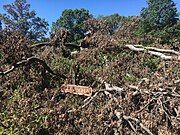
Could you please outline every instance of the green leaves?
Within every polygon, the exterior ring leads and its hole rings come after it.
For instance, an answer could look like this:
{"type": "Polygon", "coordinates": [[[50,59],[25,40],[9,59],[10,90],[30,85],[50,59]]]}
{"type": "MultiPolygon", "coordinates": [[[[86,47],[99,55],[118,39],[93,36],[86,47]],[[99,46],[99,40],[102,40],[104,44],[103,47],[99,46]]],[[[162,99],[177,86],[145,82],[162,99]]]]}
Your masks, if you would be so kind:
{"type": "Polygon", "coordinates": [[[113,14],[109,16],[99,17],[100,19],[105,20],[109,23],[110,27],[111,33],[114,33],[119,27],[123,27],[122,26],[128,19],[128,18],[124,16],[120,16],[120,15],[116,13],[117,14],[113,14]]]}
{"type": "Polygon", "coordinates": [[[144,36],[149,35],[155,39],[159,39],[158,43],[161,44],[177,44],[179,43],[180,31],[178,30],[179,28],[179,22],[177,10],[175,3],[171,0],[148,0],[148,7],[141,10],[141,13],[140,18],[141,16],[140,26],[139,24],[137,31],[136,29],[136,34],[140,36],[144,36]]]}
{"type": "Polygon", "coordinates": [[[8,4],[3,6],[5,11],[8,13],[6,14],[1,14],[0,12],[0,20],[4,23],[6,27],[12,30],[16,30],[20,31],[23,35],[28,37],[33,40],[38,40],[43,38],[47,32],[48,30],[47,25],[48,27],[48,23],[45,20],[40,18],[41,17],[36,17],[36,13],[34,10],[30,11],[30,4],[27,4],[26,0],[15,0],[15,2],[11,4],[8,4]]]}
{"type": "Polygon", "coordinates": [[[89,12],[89,11],[82,8],[83,9],[74,9],[76,10],[69,9],[65,9],[62,13],[62,14],[59,19],[55,22],[53,23],[52,27],[52,31],[54,31],[59,28],[63,28],[62,27],[66,28],[71,32],[73,36],[72,41],[76,41],[80,39],[83,35],[85,31],[84,30],[82,27],[83,27],[83,22],[89,19],[90,18],[92,18],[92,16],[89,12]]]}
{"type": "Polygon", "coordinates": [[[147,8],[143,8],[141,12],[141,28],[142,28],[144,33],[149,32],[152,30],[162,29],[166,26],[168,25],[172,25],[176,23],[177,19],[177,10],[175,6],[175,3],[171,0],[149,0],[148,2],[148,6],[147,8]]]}

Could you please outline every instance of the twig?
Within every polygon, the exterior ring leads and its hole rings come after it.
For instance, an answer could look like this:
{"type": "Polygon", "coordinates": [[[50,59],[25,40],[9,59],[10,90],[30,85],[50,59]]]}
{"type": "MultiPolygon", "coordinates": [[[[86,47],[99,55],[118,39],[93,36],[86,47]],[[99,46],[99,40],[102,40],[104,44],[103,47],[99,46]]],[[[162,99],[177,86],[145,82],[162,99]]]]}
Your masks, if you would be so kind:
{"type": "MultiPolygon", "coordinates": [[[[107,89],[102,89],[94,93],[94,95],[85,99],[84,101],[85,103],[80,107],[76,109],[69,110],[68,113],[83,109],[84,108],[90,104],[98,95],[99,94],[103,92],[112,92],[112,91],[122,92],[123,90],[122,88],[121,91],[120,90],[120,89],[118,86],[119,89],[113,89],[105,90],[107,89]]],[[[117,86],[116,85],[116,87],[117,87],[117,86]]]]}
{"type": "Polygon", "coordinates": [[[168,113],[169,113],[167,108],[165,106],[162,100],[161,99],[159,100],[163,110],[166,116],[166,118],[169,120],[166,122],[170,122],[170,123],[172,127],[171,119],[168,113]]]}
{"type": "Polygon", "coordinates": [[[145,93],[155,95],[165,95],[175,97],[180,98],[180,95],[178,94],[174,94],[170,92],[153,92],[145,91],[141,90],[145,93]]]}
{"type": "MultiPolygon", "coordinates": [[[[53,43],[53,41],[49,41],[51,42],[43,42],[34,44],[29,47],[31,48],[38,47],[47,46],[51,46],[53,43]]],[[[77,44],[73,43],[64,43],[63,45],[67,46],[68,48],[69,46],[77,49],[80,49],[81,46],[77,44]]]]}
{"type": "Polygon", "coordinates": [[[78,49],[80,49],[81,45],[80,45],[73,43],[65,43],[64,45],[68,47],[70,46],[71,47],[78,49]]]}
{"type": "Polygon", "coordinates": [[[99,93],[103,91],[99,91],[97,92],[92,97],[89,97],[87,99],[84,100],[87,101],[85,104],[76,109],[71,109],[71,110],[67,111],[67,113],[71,113],[71,112],[78,111],[84,108],[85,107],[90,104],[93,99],[95,98],[99,93]],[[87,100],[88,100],[88,101],[87,100]]]}
{"type": "Polygon", "coordinates": [[[126,120],[129,124],[133,131],[137,134],[136,130],[132,123],[130,122],[132,121],[126,120]]]}
{"type": "Polygon", "coordinates": [[[94,100],[97,95],[103,91],[98,91],[100,92],[96,92],[84,105],[79,108],[80,109],[84,108],[85,107],[90,104],[92,100],[94,100]]]}
{"type": "Polygon", "coordinates": [[[139,110],[134,113],[139,113],[143,110],[154,100],[156,99],[154,98],[152,98],[146,105],[139,110]]]}
{"type": "Polygon", "coordinates": [[[40,42],[42,43],[37,43],[30,46],[30,48],[39,47],[50,45],[51,45],[51,42],[40,42]]]}
{"type": "Polygon", "coordinates": [[[139,89],[138,86],[130,85],[126,85],[131,89],[133,89],[142,93],[154,95],[154,96],[161,95],[165,95],[175,97],[180,98],[180,95],[178,94],[176,94],[171,92],[163,91],[165,92],[160,91],[156,92],[150,91],[148,91],[144,89],[139,89]]]}
{"type": "Polygon", "coordinates": [[[146,131],[149,135],[153,135],[153,133],[141,123],[138,119],[128,116],[125,116],[124,114],[123,119],[125,119],[127,121],[132,120],[136,122],[137,123],[139,123],[140,127],[146,131]]]}
{"type": "Polygon", "coordinates": [[[172,115],[168,109],[164,104],[162,100],[160,98],[160,103],[163,109],[169,120],[171,119],[169,115],[172,115]]]}

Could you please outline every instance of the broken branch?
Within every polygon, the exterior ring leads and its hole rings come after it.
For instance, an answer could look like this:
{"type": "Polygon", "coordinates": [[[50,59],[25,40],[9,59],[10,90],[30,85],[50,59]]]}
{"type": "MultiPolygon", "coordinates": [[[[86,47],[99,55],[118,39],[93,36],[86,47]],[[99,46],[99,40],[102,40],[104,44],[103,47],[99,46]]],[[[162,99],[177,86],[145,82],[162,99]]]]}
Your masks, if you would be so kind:
{"type": "MultiPolygon", "coordinates": [[[[27,58],[26,60],[23,60],[14,64],[9,70],[2,72],[0,72],[0,76],[3,76],[8,74],[13,71],[17,68],[21,66],[26,64],[30,64],[34,62],[38,62],[41,63],[44,68],[50,73],[54,75],[58,75],[57,74],[53,72],[49,66],[45,63],[46,62],[38,58],[34,57],[29,57],[31,58],[27,58]]],[[[63,78],[65,78],[65,76],[63,75],[60,76],[63,78]]]]}
{"type": "Polygon", "coordinates": [[[125,47],[129,48],[131,50],[139,52],[146,51],[150,54],[153,55],[160,57],[161,59],[168,60],[176,60],[180,61],[180,53],[176,51],[172,50],[161,49],[153,47],[144,47],[141,45],[125,45],[125,47]],[[177,56],[166,55],[163,53],[172,53],[176,55],[177,56]]]}
{"type": "Polygon", "coordinates": [[[140,127],[146,131],[149,135],[153,135],[153,133],[141,123],[138,119],[128,116],[125,116],[124,114],[123,119],[124,119],[128,122],[130,120],[132,120],[136,122],[137,123],[139,123],[140,127]]]}

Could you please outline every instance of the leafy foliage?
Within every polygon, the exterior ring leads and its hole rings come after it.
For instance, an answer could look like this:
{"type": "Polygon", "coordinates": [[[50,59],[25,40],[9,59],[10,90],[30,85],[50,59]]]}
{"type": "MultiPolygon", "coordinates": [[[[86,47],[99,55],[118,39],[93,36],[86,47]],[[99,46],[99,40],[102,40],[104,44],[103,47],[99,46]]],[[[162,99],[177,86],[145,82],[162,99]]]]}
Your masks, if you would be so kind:
{"type": "Polygon", "coordinates": [[[111,31],[111,33],[114,33],[117,29],[118,31],[118,28],[122,27],[125,22],[127,19],[127,17],[123,16],[118,15],[120,14],[113,14],[108,16],[103,16],[99,19],[105,20],[109,23],[111,31]]]}
{"type": "MultiPolygon", "coordinates": [[[[113,36],[101,31],[102,29],[98,29],[94,34],[92,40],[96,45],[75,55],[70,58],[64,58],[61,54],[60,49],[46,46],[36,50],[36,54],[44,60],[57,73],[61,73],[67,76],[66,80],[57,76],[53,76],[43,71],[43,67],[38,64],[30,66],[26,65],[1,78],[0,83],[0,108],[0,131],[3,134],[87,134],[100,134],[104,132],[107,134],[113,134],[116,132],[120,134],[125,134],[134,132],[124,119],[120,117],[125,115],[134,117],[139,119],[153,134],[157,134],[166,132],[174,134],[178,134],[179,128],[179,121],[173,117],[178,117],[179,97],[170,96],[173,89],[178,94],[179,83],[174,84],[174,80],[178,80],[180,74],[179,70],[180,66],[179,62],[161,60],[146,53],[135,53],[126,49],[122,49],[124,45],[121,45],[113,39],[113,36]],[[113,85],[124,88],[122,92],[116,91],[111,91],[100,93],[92,99],[92,102],[83,108],[78,110],[78,108],[83,106],[85,101],[86,97],[62,93],[60,86],[64,83],[73,83],[79,85],[93,86],[94,93],[104,89],[104,85],[100,82],[98,78],[113,85]],[[143,91],[136,91],[136,89],[130,88],[128,84],[136,86],[143,91]],[[158,93],[163,87],[163,92],[169,92],[164,94],[158,93]],[[139,83],[142,78],[148,79],[143,82],[139,83]],[[169,115],[169,120],[164,116],[169,115]],[[119,125],[122,119],[122,127],[119,125]],[[162,110],[164,105],[167,109],[162,110]],[[162,101],[162,104],[156,101],[162,101]],[[118,118],[117,111],[120,115],[118,118]],[[166,64],[159,67],[162,64],[166,64]]],[[[13,50],[18,58],[27,57],[25,54],[34,52],[22,47],[25,44],[31,44],[18,34],[4,33],[3,46],[7,44],[8,48],[1,51],[10,58],[13,50]],[[15,44],[16,47],[10,47],[15,44]],[[16,42],[22,40],[24,42],[16,42]]],[[[6,70],[13,63],[7,63],[6,59],[2,59],[1,70],[6,70]]],[[[135,121],[130,122],[138,128],[137,133],[147,134],[135,121]]],[[[103,22],[101,27],[106,27],[103,22]]],[[[15,58],[14,54],[11,59],[15,58]]]]}
{"type": "Polygon", "coordinates": [[[26,0],[15,0],[15,2],[11,4],[8,4],[3,6],[7,14],[0,14],[0,20],[4,23],[6,28],[13,30],[18,30],[25,36],[26,36],[31,39],[36,40],[40,39],[44,37],[48,30],[47,25],[48,27],[48,23],[44,20],[46,19],[41,19],[40,17],[36,17],[36,13],[33,9],[33,11],[30,11],[30,4],[27,4],[26,0]]]}
{"type": "Polygon", "coordinates": [[[30,40],[25,37],[24,36],[20,31],[11,31],[7,29],[3,29],[0,34],[1,38],[0,45],[1,45],[0,50],[0,52],[2,52],[3,59],[2,60],[0,63],[3,65],[4,64],[13,64],[24,58],[27,58],[31,56],[32,55],[31,52],[30,48],[28,46],[30,42],[30,40]]]}
{"type": "MultiPolygon", "coordinates": [[[[67,10],[57,22],[58,26],[54,22],[54,32],[48,40],[41,46],[31,46],[32,40],[22,34],[21,29],[14,30],[10,24],[7,29],[3,29],[0,34],[0,73],[7,71],[25,59],[32,56],[36,56],[46,62],[49,67],[57,74],[53,75],[46,71],[42,65],[38,62],[31,65],[27,63],[17,68],[11,72],[0,77],[0,134],[33,134],[37,135],[46,134],[123,134],[146,134],[152,132],[148,134],[179,134],[179,129],[180,125],[179,120],[179,94],[180,84],[179,80],[180,72],[180,62],[175,60],[173,61],[160,59],[147,53],[135,52],[128,49],[123,44],[138,44],[144,41],[149,43],[149,39],[153,39],[151,43],[158,45],[155,41],[159,38],[163,39],[170,38],[174,43],[179,41],[180,21],[170,26],[166,25],[163,29],[159,29],[155,31],[151,30],[148,34],[138,38],[134,30],[139,27],[140,17],[128,17],[121,27],[116,31],[111,31],[122,25],[122,20],[117,15],[113,15],[105,19],[83,18],[81,21],[81,12],[73,13],[77,10],[67,10]],[[85,49],[80,49],[75,53],[70,53],[69,57],[63,56],[63,45],[79,38],[74,37],[70,38],[69,30],[73,34],[81,35],[84,30],[92,30],[88,40],[90,47],[85,49]],[[93,93],[92,97],[86,97],[63,92],[61,88],[62,84],[71,84],[89,86],[93,88],[93,93]],[[112,90],[106,90],[106,83],[112,85],[112,90]],[[60,77],[61,74],[66,77],[60,77]],[[66,24],[62,21],[66,20],[66,24]]],[[[166,49],[170,49],[168,45],[166,49]]]]}
{"type": "Polygon", "coordinates": [[[134,17],[129,17],[127,21],[123,24],[123,26],[116,31],[113,36],[114,36],[114,37],[119,43],[123,44],[127,44],[131,43],[133,44],[137,44],[141,43],[143,39],[136,36],[135,31],[138,27],[139,26],[140,18],[136,16],[132,16],[134,17]]]}
{"type": "Polygon", "coordinates": [[[82,8],[83,9],[77,9],[73,10],[71,9],[67,9],[63,11],[61,16],[60,17],[57,21],[53,23],[52,29],[53,31],[59,28],[62,28],[63,27],[68,29],[72,34],[73,35],[72,40],[76,40],[74,41],[81,39],[83,36],[85,31],[82,29],[83,23],[86,20],[90,18],[92,18],[92,16],[89,12],[89,11],[82,8]]]}
{"type": "Polygon", "coordinates": [[[173,24],[175,25],[169,26],[164,27],[164,28],[163,30],[151,31],[151,34],[155,37],[157,37],[161,39],[160,42],[162,44],[169,44],[177,46],[180,42],[180,22],[178,19],[177,23],[173,24]]]}
{"type": "Polygon", "coordinates": [[[83,29],[88,30],[89,30],[93,33],[97,33],[96,32],[103,34],[110,34],[111,30],[110,24],[105,20],[99,20],[92,18],[93,19],[89,19],[85,21],[83,25],[83,29]]]}
{"type": "Polygon", "coordinates": [[[140,37],[138,38],[144,38],[149,40],[144,40],[143,43],[147,45],[148,44],[157,43],[162,45],[167,44],[173,45],[172,46],[172,47],[176,46],[176,48],[178,43],[179,43],[180,30],[179,32],[179,21],[178,17],[179,17],[175,3],[171,0],[148,0],[148,7],[142,9],[140,17],[140,22],[138,26],[135,31],[135,34],[140,37]]]}
{"type": "Polygon", "coordinates": [[[177,19],[178,16],[176,7],[175,3],[171,0],[148,0],[148,6],[147,8],[143,8],[141,12],[141,26],[140,26],[143,33],[146,33],[151,31],[152,30],[162,29],[163,28],[168,25],[169,26],[171,26],[176,23],[177,19]]]}

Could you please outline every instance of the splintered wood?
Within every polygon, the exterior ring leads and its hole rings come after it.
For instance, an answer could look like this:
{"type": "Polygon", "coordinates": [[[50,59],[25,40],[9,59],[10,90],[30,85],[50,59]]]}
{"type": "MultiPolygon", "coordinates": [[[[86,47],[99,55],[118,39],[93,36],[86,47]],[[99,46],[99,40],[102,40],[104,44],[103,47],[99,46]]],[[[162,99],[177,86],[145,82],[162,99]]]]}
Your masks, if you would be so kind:
{"type": "Polygon", "coordinates": [[[61,87],[61,91],[66,93],[70,93],[79,95],[90,96],[92,95],[92,88],[87,86],[82,86],[67,84],[65,85],[64,83],[61,87]]]}

